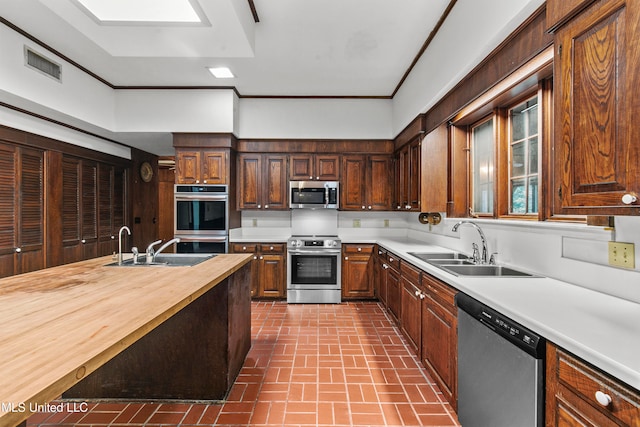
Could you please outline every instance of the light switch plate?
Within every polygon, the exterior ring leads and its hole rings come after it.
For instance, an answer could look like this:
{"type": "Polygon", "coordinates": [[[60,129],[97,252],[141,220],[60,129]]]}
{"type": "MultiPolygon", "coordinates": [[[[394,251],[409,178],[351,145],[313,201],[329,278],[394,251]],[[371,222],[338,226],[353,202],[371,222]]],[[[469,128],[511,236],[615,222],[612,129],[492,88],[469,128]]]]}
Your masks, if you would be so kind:
{"type": "Polygon", "coordinates": [[[353,228],[360,228],[361,226],[361,220],[359,219],[353,219],[353,228]]]}
{"type": "Polygon", "coordinates": [[[390,222],[389,219],[384,219],[384,227],[387,228],[390,226],[390,222]]]}
{"type": "Polygon", "coordinates": [[[612,266],[635,269],[635,248],[633,243],[628,243],[611,241],[607,244],[609,245],[609,264],[612,266]]]}

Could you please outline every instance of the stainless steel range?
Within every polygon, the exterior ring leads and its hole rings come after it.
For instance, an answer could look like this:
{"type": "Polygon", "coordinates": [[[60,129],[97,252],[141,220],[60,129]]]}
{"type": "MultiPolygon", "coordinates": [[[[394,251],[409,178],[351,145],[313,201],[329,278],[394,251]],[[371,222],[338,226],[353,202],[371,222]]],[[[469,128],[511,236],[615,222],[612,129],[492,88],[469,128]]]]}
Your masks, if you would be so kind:
{"type": "Polygon", "coordinates": [[[341,240],[336,236],[293,236],[288,240],[287,247],[288,266],[287,277],[287,303],[341,303],[341,240]]]}

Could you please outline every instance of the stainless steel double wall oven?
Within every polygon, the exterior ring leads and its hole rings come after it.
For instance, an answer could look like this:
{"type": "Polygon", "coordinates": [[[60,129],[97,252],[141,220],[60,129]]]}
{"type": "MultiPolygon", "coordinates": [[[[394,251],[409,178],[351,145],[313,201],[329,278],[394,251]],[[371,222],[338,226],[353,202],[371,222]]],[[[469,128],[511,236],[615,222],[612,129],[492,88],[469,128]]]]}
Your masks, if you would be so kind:
{"type": "Polygon", "coordinates": [[[181,239],[177,246],[177,253],[228,253],[229,215],[229,197],[227,185],[187,185],[175,184],[174,189],[174,236],[181,239]]]}

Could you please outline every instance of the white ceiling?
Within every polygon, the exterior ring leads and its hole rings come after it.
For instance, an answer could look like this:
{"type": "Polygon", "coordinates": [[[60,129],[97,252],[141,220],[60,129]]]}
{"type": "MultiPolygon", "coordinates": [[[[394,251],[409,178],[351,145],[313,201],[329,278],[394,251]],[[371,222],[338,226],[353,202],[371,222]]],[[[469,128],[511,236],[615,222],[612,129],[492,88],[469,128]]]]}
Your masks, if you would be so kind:
{"type": "Polygon", "coordinates": [[[202,0],[196,1],[211,25],[101,24],[82,10],[74,0],[0,0],[0,15],[18,27],[115,86],[213,86],[235,87],[242,96],[391,96],[427,38],[447,7],[449,0],[253,0],[260,22],[254,22],[248,0],[202,0]],[[217,81],[205,68],[213,66],[228,66],[237,78],[217,81]]]}

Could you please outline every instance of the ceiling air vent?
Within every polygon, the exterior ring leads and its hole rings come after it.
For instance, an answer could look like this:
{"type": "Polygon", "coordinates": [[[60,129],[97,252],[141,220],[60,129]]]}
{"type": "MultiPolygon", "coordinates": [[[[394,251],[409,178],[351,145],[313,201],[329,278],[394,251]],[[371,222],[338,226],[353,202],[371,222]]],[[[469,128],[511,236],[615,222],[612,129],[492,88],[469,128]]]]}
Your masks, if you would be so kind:
{"type": "Polygon", "coordinates": [[[42,73],[54,79],[59,82],[61,82],[61,65],[45,57],[26,46],[24,47],[25,55],[25,65],[42,73]]]}

